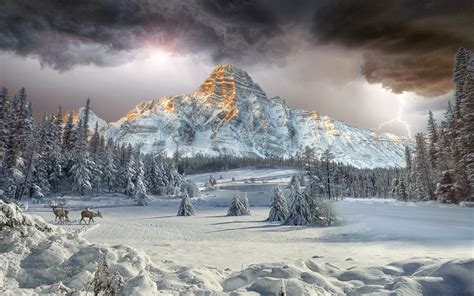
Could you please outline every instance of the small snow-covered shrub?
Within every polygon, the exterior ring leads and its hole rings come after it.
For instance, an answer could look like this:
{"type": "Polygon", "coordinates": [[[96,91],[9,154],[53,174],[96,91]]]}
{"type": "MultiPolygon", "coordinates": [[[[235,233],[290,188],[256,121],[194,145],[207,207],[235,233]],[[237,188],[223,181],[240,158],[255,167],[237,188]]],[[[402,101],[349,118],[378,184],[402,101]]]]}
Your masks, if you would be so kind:
{"type": "Polygon", "coordinates": [[[106,260],[106,254],[98,262],[97,270],[95,272],[94,277],[91,282],[88,283],[86,290],[88,293],[91,289],[95,295],[111,296],[120,295],[124,285],[124,281],[122,277],[118,271],[113,274],[109,274],[109,267],[106,260]]]}
{"type": "Polygon", "coordinates": [[[46,223],[42,223],[38,221],[36,222],[28,216],[23,215],[23,211],[19,205],[15,203],[6,203],[0,200],[0,230],[7,227],[10,228],[14,228],[20,226],[33,226],[37,229],[41,231],[50,231],[51,229],[46,223]]]}
{"type": "Polygon", "coordinates": [[[140,180],[137,181],[136,189],[134,194],[134,198],[138,205],[141,206],[145,206],[148,204],[149,198],[147,194],[145,184],[140,180]]]}
{"type": "Polygon", "coordinates": [[[184,191],[183,194],[181,203],[178,211],[177,216],[193,216],[195,212],[192,204],[186,191],[184,191]]]}
{"type": "Polygon", "coordinates": [[[340,224],[340,220],[336,215],[330,202],[321,199],[317,199],[312,202],[310,206],[311,210],[312,222],[311,224],[324,227],[331,226],[335,226],[340,224]]]}
{"type": "Polygon", "coordinates": [[[214,184],[209,180],[205,183],[205,187],[206,191],[212,191],[217,189],[217,186],[216,185],[212,185],[214,184]]]}

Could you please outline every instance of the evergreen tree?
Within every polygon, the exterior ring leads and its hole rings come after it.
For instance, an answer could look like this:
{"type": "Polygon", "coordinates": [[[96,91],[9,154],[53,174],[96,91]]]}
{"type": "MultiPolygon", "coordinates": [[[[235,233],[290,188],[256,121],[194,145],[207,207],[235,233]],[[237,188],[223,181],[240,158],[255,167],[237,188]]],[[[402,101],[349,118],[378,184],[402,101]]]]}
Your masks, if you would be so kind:
{"type": "Polygon", "coordinates": [[[195,213],[193,206],[186,191],[185,190],[182,194],[182,200],[178,211],[177,216],[193,216],[195,213]]]}
{"type": "Polygon", "coordinates": [[[25,184],[26,180],[24,172],[26,160],[29,154],[28,152],[32,147],[32,115],[31,104],[27,102],[25,89],[23,87],[18,94],[12,99],[8,96],[5,90],[2,91],[2,96],[6,96],[2,100],[2,107],[3,111],[2,118],[3,123],[2,140],[2,158],[0,177],[0,182],[5,192],[5,196],[9,199],[20,199],[24,193],[25,184]]]}
{"type": "Polygon", "coordinates": [[[408,201],[408,196],[406,188],[405,182],[402,177],[397,180],[397,183],[395,189],[396,192],[395,193],[397,197],[398,200],[404,201],[408,201]]]}
{"type": "Polygon", "coordinates": [[[136,167],[135,172],[136,172],[134,188],[135,188],[134,197],[138,204],[142,206],[143,206],[147,205],[148,201],[148,196],[146,192],[146,189],[144,181],[144,176],[143,161],[142,163],[140,152],[138,151],[135,156],[136,162],[136,167]]]}
{"type": "Polygon", "coordinates": [[[410,149],[406,144],[405,149],[405,158],[406,168],[409,172],[412,168],[412,158],[410,149]]]}
{"type": "Polygon", "coordinates": [[[72,155],[71,162],[71,174],[73,181],[73,189],[77,190],[83,196],[87,190],[92,190],[93,182],[94,184],[96,174],[98,174],[95,163],[91,159],[89,152],[87,141],[87,137],[82,119],[80,119],[75,132],[77,138],[74,144],[74,151],[72,155]]]}
{"type": "Polygon", "coordinates": [[[467,68],[467,73],[464,84],[464,99],[461,104],[462,116],[463,124],[461,130],[462,135],[460,139],[462,154],[462,164],[464,165],[467,182],[466,190],[465,190],[467,199],[474,200],[474,57],[471,52],[469,52],[470,62],[467,68]]]}
{"type": "Polygon", "coordinates": [[[434,119],[432,111],[431,110],[429,111],[428,126],[427,128],[428,132],[429,145],[428,150],[428,157],[430,164],[431,168],[435,169],[437,165],[437,152],[438,134],[437,125],[435,119],[434,119]]]}
{"type": "Polygon", "coordinates": [[[125,194],[126,194],[131,197],[134,195],[135,189],[135,178],[137,174],[136,169],[135,171],[136,165],[133,153],[131,154],[127,163],[126,170],[126,176],[125,181],[126,179],[125,188],[125,194]]]}
{"type": "Polygon", "coordinates": [[[418,177],[418,182],[419,182],[418,186],[422,186],[423,190],[417,190],[419,195],[422,191],[427,195],[422,199],[427,199],[431,200],[435,199],[434,192],[434,186],[432,180],[432,171],[428,159],[425,146],[424,138],[423,134],[420,133],[415,136],[416,144],[416,150],[415,165],[414,169],[418,177]]]}
{"type": "Polygon", "coordinates": [[[102,175],[107,187],[109,193],[112,189],[113,188],[116,181],[117,168],[116,163],[115,155],[114,154],[115,150],[113,147],[113,140],[109,139],[109,140],[107,144],[107,148],[104,152],[104,162],[103,171],[102,175]]]}
{"type": "Polygon", "coordinates": [[[73,164],[71,169],[71,173],[73,178],[73,189],[77,190],[81,195],[85,195],[86,191],[92,190],[92,185],[94,174],[94,163],[89,159],[89,155],[88,151],[80,151],[76,153],[75,152],[75,156],[73,160],[73,164]]]}
{"type": "Polygon", "coordinates": [[[87,137],[87,134],[89,126],[90,107],[90,98],[88,98],[86,102],[86,105],[84,109],[84,115],[83,120],[84,130],[87,137]]]}
{"type": "Polygon", "coordinates": [[[247,215],[247,210],[245,207],[245,206],[240,199],[240,196],[238,192],[237,192],[236,196],[232,199],[231,204],[228,210],[227,215],[228,216],[238,216],[247,215]]]}
{"type": "Polygon", "coordinates": [[[285,224],[290,225],[308,225],[312,223],[312,218],[311,213],[310,206],[306,197],[301,190],[299,184],[295,183],[291,188],[291,194],[294,198],[290,207],[287,219],[286,218],[285,224]]]}
{"type": "Polygon", "coordinates": [[[332,162],[334,161],[334,157],[329,148],[324,150],[322,156],[321,156],[323,179],[325,186],[326,195],[329,200],[333,199],[333,196],[331,191],[332,183],[333,172],[334,170],[332,162]]]}
{"type": "Polygon", "coordinates": [[[242,198],[241,199],[242,203],[244,207],[244,215],[249,215],[251,214],[249,201],[248,200],[247,194],[245,193],[244,193],[242,198]]]}
{"type": "Polygon", "coordinates": [[[288,216],[288,206],[284,195],[282,190],[280,186],[278,186],[274,191],[274,193],[272,199],[271,207],[270,209],[269,216],[266,221],[282,221],[282,222],[286,220],[288,216]]]}
{"type": "Polygon", "coordinates": [[[74,129],[73,114],[69,113],[67,117],[67,118],[63,133],[62,144],[63,151],[71,151],[73,148],[75,140],[74,135],[74,129]]]}
{"type": "Polygon", "coordinates": [[[453,117],[453,112],[452,105],[450,101],[448,101],[448,104],[446,109],[443,115],[445,124],[442,126],[445,128],[449,128],[450,123],[451,124],[453,117]]]}
{"type": "Polygon", "coordinates": [[[91,153],[95,154],[99,151],[100,145],[100,135],[98,129],[98,122],[96,122],[94,132],[90,140],[90,149],[91,153]]]}
{"type": "MultiPolygon", "coordinates": [[[[10,102],[11,104],[9,93],[8,95],[8,91],[4,86],[0,91],[0,163],[3,158],[4,150],[5,150],[5,146],[8,134],[8,115],[11,114],[10,107],[10,102]]],[[[0,173],[1,171],[1,166],[0,168],[0,173]]]]}
{"type": "Polygon", "coordinates": [[[331,203],[322,199],[318,198],[314,199],[314,198],[309,201],[311,216],[311,225],[323,227],[332,226],[338,225],[340,221],[337,217],[334,211],[331,203]]]}
{"type": "Polygon", "coordinates": [[[438,201],[445,203],[458,203],[461,198],[460,192],[458,190],[452,177],[453,172],[450,170],[444,170],[438,182],[436,190],[436,194],[438,201]]]}

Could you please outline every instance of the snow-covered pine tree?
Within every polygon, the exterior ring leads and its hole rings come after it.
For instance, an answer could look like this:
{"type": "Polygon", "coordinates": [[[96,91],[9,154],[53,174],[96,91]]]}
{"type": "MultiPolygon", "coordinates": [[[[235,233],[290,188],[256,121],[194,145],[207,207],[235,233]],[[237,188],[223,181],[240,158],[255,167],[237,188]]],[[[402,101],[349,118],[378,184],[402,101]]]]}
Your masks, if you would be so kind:
{"type": "Polygon", "coordinates": [[[466,199],[470,201],[474,201],[474,56],[472,52],[468,50],[468,62],[464,86],[464,97],[461,103],[461,119],[463,123],[460,132],[461,133],[460,138],[462,157],[462,163],[465,168],[465,173],[467,181],[466,188],[464,191],[466,195],[466,199]]]}
{"type": "Polygon", "coordinates": [[[10,99],[8,93],[8,89],[2,86],[2,88],[0,91],[0,160],[3,153],[4,146],[5,142],[6,126],[6,119],[7,121],[6,115],[8,114],[9,102],[10,99]]]}
{"type": "Polygon", "coordinates": [[[11,199],[20,199],[24,193],[26,179],[24,172],[26,160],[28,156],[32,141],[32,114],[31,105],[26,99],[26,92],[23,87],[16,97],[11,98],[5,91],[2,91],[2,102],[3,116],[2,147],[0,181],[0,185],[4,190],[6,198],[11,199]]]}
{"type": "Polygon", "coordinates": [[[328,148],[323,151],[323,152],[321,156],[321,160],[322,164],[321,168],[322,170],[322,179],[324,183],[324,187],[326,192],[326,198],[330,200],[334,198],[333,197],[331,190],[332,185],[332,181],[334,170],[333,166],[334,156],[331,152],[329,148],[328,148]]]}
{"type": "Polygon", "coordinates": [[[299,183],[296,182],[291,188],[291,196],[293,196],[293,200],[290,206],[288,216],[284,224],[291,225],[310,225],[312,222],[312,218],[311,213],[310,206],[306,197],[301,190],[299,183]]]}
{"type": "MultiPolygon", "coordinates": [[[[422,199],[427,200],[431,200],[435,199],[434,192],[434,187],[432,179],[432,170],[429,163],[427,154],[425,146],[425,139],[423,134],[419,133],[415,136],[416,144],[416,154],[414,162],[414,172],[419,183],[418,186],[423,186],[423,192],[427,195],[422,199]]],[[[418,194],[420,194],[422,190],[418,190],[418,194]]]]}
{"type": "Polygon", "coordinates": [[[182,196],[182,198],[179,209],[178,210],[177,216],[193,216],[195,213],[195,211],[188,195],[186,191],[183,191],[182,196]]]}
{"type": "Polygon", "coordinates": [[[92,190],[92,185],[94,174],[94,163],[90,159],[88,151],[81,151],[74,154],[73,163],[71,170],[73,181],[73,189],[78,191],[82,196],[88,191],[92,190]]]}
{"type": "Polygon", "coordinates": [[[83,121],[84,131],[87,138],[87,134],[89,126],[90,108],[90,98],[87,98],[86,105],[84,109],[83,121]]]}
{"type": "Polygon", "coordinates": [[[397,184],[395,188],[395,194],[398,200],[404,201],[408,201],[408,196],[406,188],[405,181],[403,177],[401,177],[397,180],[397,184]]]}
{"type": "Polygon", "coordinates": [[[469,65],[472,57],[472,53],[464,47],[460,47],[456,56],[453,75],[453,79],[455,88],[455,102],[453,110],[452,122],[449,127],[448,135],[450,138],[451,153],[453,161],[454,178],[456,181],[456,186],[463,196],[468,197],[470,189],[467,173],[466,163],[464,161],[464,155],[467,155],[464,147],[470,145],[465,143],[465,133],[472,134],[472,130],[469,132],[466,128],[466,123],[464,119],[465,110],[463,110],[466,99],[466,82],[468,81],[469,71],[469,65]]]}
{"type": "Polygon", "coordinates": [[[444,170],[441,175],[440,179],[438,181],[436,191],[435,193],[439,202],[446,203],[458,203],[462,197],[459,191],[456,187],[454,180],[452,179],[453,171],[451,170],[444,170]]]}
{"type": "Polygon", "coordinates": [[[446,109],[443,115],[444,119],[443,122],[445,123],[441,126],[444,128],[449,128],[450,123],[451,124],[453,117],[453,110],[452,106],[451,101],[448,101],[448,104],[446,109]]]}
{"type": "Polygon", "coordinates": [[[272,198],[271,209],[270,207],[269,217],[268,215],[267,221],[279,221],[283,222],[287,219],[288,215],[288,207],[285,196],[284,195],[281,187],[279,185],[274,191],[272,198]]]}
{"type": "Polygon", "coordinates": [[[72,151],[74,146],[75,139],[74,128],[74,122],[73,113],[68,113],[64,129],[62,136],[62,150],[65,151],[72,151]]]}
{"type": "Polygon", "coordinates": [[[114,144],[112,139],[107,140],[107,147],[104,152],[104,164],[102,174],[103,179],[107,187],[109,193],[113,189],[115,184],[117,171],[116,160],[114,153],[116,152],[114,148],[114,144]]]}
{"type": "Polygon", "coordinates": [[[124,184],[125,186],[125,194],[129,196],[129,197],[133,197],[135,190],[135,180],[137,173],[135,169],[136,167],[135,158],[133,153],[130,155],[127,163],[125,175],[125,179],[126,183],[124,184]]]}
{"type": "Polygon", "coordinates": [[[409,147],[407,146],[405,146],[405,160],[406,168],[409,172],[412,168],[412,155],[409,147]]]}
{"type": "Polygon", "coordinates": [[[72,164],[70,172],[73,180],[73,189],[78,191],[81,195],[85,195],[86,191],[92,190],[92,186],[96,172],[95,163],[91,160],[88,148],[86,131],[85,133],[84,129],[85,127],[81,118],[75,131],[77,138],[74,144],[74,151],[72,154],[71,162],[72,164]]]}
{"type": "Polygon", "coordinates": [[[299,186],[301,186],[299,181],[299,177],[298,179],[297,175],[293,175],[290,180],[289,185],[290,187],[295,185],[297,182],[299,186]]]}
{"type": "Polygon", "coordinates": [[[242,198],[241,199],[242,203],[244,207],[244,215],[249,215],[251,214],[249,201],[248,200],[247,194],[245,193],[244,193],[242,198]]]}
{"type": "MultiPolygon", "coordinates": [[[[0,177],[2,177],[3,165],[4,156],[5,152],[8,135],[8,130],[9,114],[11,114],[11,99],[8,93],[8,89],[4,87],[0,91],[0,177]]],[[[0,187],[2,182],[0,180],[0,187]]]]}
{"type": "Polygon", "coordinates": [[[311,220],[310,224],[313,225],[323,227],[334,226],[339,224],[339,220],[336,215],[330,201],[324,200],[320,198],[310,198],[308,202],[310,206],[311,220]]]}
{"type": "Polygon", "coordinates": [[[90,148],[90,152],[95,155],[98,151],[100,146],[100,136],[98,128],[98,122],[96,122],[93,135],[92,136],[89,143],[90,148]]]}
{"type": "Polygon", "coordinates": [[[316,175],[312,175],[309,180],[309,184],[307,187],[307,191],[309,192],[310,196],[314,198],[319,197],[321,198],[324,197],[324,187],[322,182],[320,178],[316,175]]]}
{"type": "Polygon", "coordinates": [[[154,161],[154,165],[156,166],[156,170],[157,178],[155,182],[156,193],[160,195],[167,194],[168,192],[169,182],[166,171],[166,167],[164,163],[164,161],[159,160],[155,158],[154,161]]]}
{"type": "Polygon", "coordinates": [[[134,198],[138,204],[138,205],[143,206],[147,205],[148,203],[149,198],[146,191],[146,187],[144,181],[144,174],[143,163],[141,159],[141,156],[139,151],[137,151],[135,159],[136,159],[136,166],[135,187],[134,198]]]}
{"type": "Polygon", "coordinates": [[[239,216],[246,215],[246,209],[244,205],[240,199],[240,193],[239,195],[238,191],[232,200],[229,208],[227,214],[227,216],[239,216]]]}
{"type": "Polygon", "coordinates": [[[438,129],[436,121],[431,110],[429,110],[428,117],[428,122],[427,127],[429,144],[428,149],[428,158],[430,165],[433,170],[433,173],[436,173],[437,166],[438,160],[437,146],[438,142],[438,129]]]}

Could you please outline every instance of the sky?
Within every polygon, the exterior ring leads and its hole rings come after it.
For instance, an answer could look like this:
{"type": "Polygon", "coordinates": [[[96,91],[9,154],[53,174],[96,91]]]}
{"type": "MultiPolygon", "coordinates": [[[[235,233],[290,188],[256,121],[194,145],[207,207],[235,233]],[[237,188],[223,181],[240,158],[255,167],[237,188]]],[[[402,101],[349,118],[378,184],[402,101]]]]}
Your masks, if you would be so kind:
{"type": "Polygon", "coordinates": [[[2,0],[0,4],[0,83],[14,93],[22,86],[26,88],[37,116],[56,110],[60,104],[68,111],[81,107],[90,96],[93,111],[108,121],[116,120],[141,101],[172,95],[192,92],[206,79],[216,65],[229,62],[246,71],[265,91],[269,97],[280,96],[292,107],[315,111],[363,128],[379,128],[405,136],[425,130],[428,110],[433,110],[437,118],[441,118],[443,110],[453,95],[451,77],[454,56],[459,46],[474,49],[474,2],[470,0],[321,0],[317,1],[299,0],[245,0],[241,1],[185,0],[95,0],[71,1],[49,0],[2,0]]]}

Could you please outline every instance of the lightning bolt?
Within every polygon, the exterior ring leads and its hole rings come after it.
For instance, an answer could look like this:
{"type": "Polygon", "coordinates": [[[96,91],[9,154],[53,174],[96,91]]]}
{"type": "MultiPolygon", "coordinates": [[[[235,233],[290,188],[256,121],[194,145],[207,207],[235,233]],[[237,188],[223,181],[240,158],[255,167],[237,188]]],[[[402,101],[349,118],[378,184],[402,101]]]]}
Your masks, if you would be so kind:
{"type": "Polygon", "coordinates": [[[402,97],[398,98],[399,102],[399,109],[397,113],[396,117],[388,121],[382,123],[378,126],[377,130],[381,131],[383,127],[389,124],[391,124],[396,122],[400,123],[405,126],[406,130],[407,130],[407,134],[410,139],[412,138],[412,133],[410,129],[410,127],[408,123],[402,119],[402,116],[404,108],[405,102],[404,98],[400,98],[402,97]]]}

